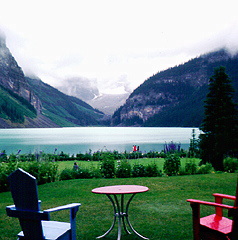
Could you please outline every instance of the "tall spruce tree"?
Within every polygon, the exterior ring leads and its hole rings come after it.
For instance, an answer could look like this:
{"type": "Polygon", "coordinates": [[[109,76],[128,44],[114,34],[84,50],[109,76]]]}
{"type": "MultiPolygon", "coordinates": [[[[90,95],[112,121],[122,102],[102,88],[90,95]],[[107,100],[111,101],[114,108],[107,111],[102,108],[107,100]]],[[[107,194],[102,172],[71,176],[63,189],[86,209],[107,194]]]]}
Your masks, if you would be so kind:
{"type": "Polygon", "coordinates": [[[230,156],[237,153],[238,143],[238,113],[237,106],[233,100],[234,90],[231,84],[231,81],[225,71],[225,67],[220,67],[215,69],[214,74],[210,79],[209,84],[209,91],[206,98],[205,103],[205,116],[203,120],[202,124],[200,128],[203,132],[200,136],[200,141],[201,157],[203,162],[210,162],[216,170],[224,171],[223,161],[226,156],[230,156]]]}

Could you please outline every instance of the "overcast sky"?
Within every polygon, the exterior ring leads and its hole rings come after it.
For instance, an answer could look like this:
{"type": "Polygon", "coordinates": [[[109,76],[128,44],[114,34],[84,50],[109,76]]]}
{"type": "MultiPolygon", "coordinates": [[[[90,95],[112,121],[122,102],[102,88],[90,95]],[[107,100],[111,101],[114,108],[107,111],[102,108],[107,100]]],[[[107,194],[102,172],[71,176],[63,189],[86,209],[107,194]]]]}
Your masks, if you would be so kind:
{"type": "Polygon", "coordinates": [[[61,85],[64,79],[75,77],[97,81],[100,90],[114,92],[115,88],[120,89],[120,86],[126,86],[133,89],[155,73],[184,62],[199,55],[225,46],[234,53],[238,48],[238,25],[237,0],[220,1],[206,0],[195,1],[191,0],[143,0],[14,0],[0,0],[0,27],[5,33],[8,47],[26,75],[32,73],[38,76],[43,81],[53,86],[61,85]]]}

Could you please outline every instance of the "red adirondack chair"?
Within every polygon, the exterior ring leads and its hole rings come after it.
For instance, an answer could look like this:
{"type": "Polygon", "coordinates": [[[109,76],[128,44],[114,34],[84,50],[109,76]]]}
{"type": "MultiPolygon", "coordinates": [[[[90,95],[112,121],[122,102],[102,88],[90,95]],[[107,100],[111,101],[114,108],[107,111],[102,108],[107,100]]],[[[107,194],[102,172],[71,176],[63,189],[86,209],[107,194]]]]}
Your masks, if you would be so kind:
{"type": "Polygon", "coordinates": [[[194,240],[238,240],[238,186],[237,184],[236,196],[227,195],[223,194],[215,193],[213,195],[215,198],[215,202],[211,202],[203,201],[192,199],[186,199],[190,204],[192,208],[193,222],[193,232],[194,240]],[[200,206],[205,205],[215,207],[215,214],[214,214],[200,218],[200,206]],[[227,199],[234,200],[234,206],[223,204],[223,199],[227,199]],[[228,217],[223,217],[223,209],[228,209],[228,217]]]}

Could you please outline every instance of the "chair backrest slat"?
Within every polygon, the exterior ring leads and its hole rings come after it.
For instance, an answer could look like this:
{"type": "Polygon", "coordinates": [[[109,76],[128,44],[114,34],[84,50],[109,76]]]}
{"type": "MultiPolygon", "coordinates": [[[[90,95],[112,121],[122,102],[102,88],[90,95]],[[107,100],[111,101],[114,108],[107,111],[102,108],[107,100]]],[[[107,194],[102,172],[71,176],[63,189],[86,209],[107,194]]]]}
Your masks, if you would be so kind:
{"type": "Polygon", "coordinates": [[[236,196],[235,205],[234,203],[234,208],[235,208],[233,213],[233,217],[232,232],[232,238],[230,239],[238,239],[238,178],[237,181],[236,196]]]}
{"type": "MultiPolygon", "coordinates": [[[[40,211],[38,200],[38,196],[37,183],[36,178],[28,173],[21,169],[18,169],[9,176],[8,178],[10,185],[12,196],[16,209],[20,210],[35,211],[37,212],[40,211]]],[[[36,220],[19,218],[20,223],[24,234],[24,239],[39,240],[44,240],[42,226],[40,220],[36,220]]]]}
{"type": "Polygon", "coordinates": [[[235,202],[234,207],[237,207],[238,209],[238,180],[237,178],[237,182],[236,193],[236,198],[235,202]]]}

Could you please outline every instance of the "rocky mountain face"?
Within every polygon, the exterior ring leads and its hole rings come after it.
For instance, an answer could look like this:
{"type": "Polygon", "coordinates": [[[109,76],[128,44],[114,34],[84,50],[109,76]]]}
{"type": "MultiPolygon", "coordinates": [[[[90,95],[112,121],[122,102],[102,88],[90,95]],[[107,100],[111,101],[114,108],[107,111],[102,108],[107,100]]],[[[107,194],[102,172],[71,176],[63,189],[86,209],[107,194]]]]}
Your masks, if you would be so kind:
{"type": "Polygon", "coordinates": [[[101,119],[103,119],[104,115],[103,113],[95,109],[83,101],[74,97],[71,97],[46,84],[39,79],[27,78],[7,47],[6,44],[6,39],[0,35],[0,128],[23,127],[55,127],[78,126],[85,126],[101,124],[101,119]]]}
{"type": "Polygon", "coordinates": [[[18,65],[16,61],[9,50],[6,45],[6,39],[2,36],[0,36],[0,85],[1,85],[6,88],[9,89],[20,96],[21,96],[28,101],[39,111],[41,111],[42,106],[40,101],[38,97],[32,92],[30,87],[26,79],[22,70],[18,65]]]}
{"type": "Polygon", "coordinates": [[[43,108],[42,110],[43,114],[60,126],[85,126],[96,125],[101,124],[101,120],[103,120],[104,114],[96,109],[95,109],[85,102],[75,97],[67,95],[47,84],[38,79],[27,78],[29,84],[34,92],[41,100],[43,108]]]}
{"type": "MultiPolygon", "coordinates": [[[[227,73],[233,81],[235,89],[238,90],[238,55],[232,56],[224,50],[210,53],[191,60],[186,63],[158,73],[148,79],[131,94],[124,105],[119,108],[114,114],[112,118],[112,125],[133,126],[168,126],[173,127],[177,126],[184,127],[197,127],[200,125],[203,118],[203,107],[207,92],[207,88],[210,77],[214,74],[214,67],[225,66],[227,70],[227,73]]],[[[237,92],[236,90],[236,99],[238,99],[237,92]]]]}

